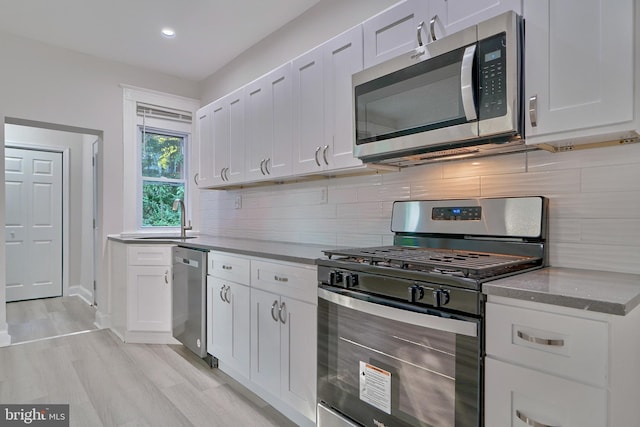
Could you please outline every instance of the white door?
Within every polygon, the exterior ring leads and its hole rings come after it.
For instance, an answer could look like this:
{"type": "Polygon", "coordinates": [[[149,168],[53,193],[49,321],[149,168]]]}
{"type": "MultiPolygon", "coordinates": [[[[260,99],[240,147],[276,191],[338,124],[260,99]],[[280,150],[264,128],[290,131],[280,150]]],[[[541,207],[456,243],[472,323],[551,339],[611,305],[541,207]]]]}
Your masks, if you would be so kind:
{"type": "Polygon", "coordinates": [[[57,296],[62,296],[62,153],[12,148],[5,148],[6,223],[5,230],[6,238],[6,302],[57,296]]]}

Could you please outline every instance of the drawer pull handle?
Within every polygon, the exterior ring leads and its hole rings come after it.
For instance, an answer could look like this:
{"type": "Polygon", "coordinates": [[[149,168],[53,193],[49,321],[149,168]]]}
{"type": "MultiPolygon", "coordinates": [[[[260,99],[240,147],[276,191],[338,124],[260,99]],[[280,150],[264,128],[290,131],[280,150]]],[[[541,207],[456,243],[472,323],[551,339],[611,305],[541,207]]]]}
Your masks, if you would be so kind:
{"type": "Polygon", "coordinates": [[[222,265],[222,269],[225,270],[232,270],[232,266],[224,265],[222,265]]]}
{"type": "Polygon", "coordinates": [[[516,410],[516,416],[522,421],[528,425],[534,427],[555,427],[550,425],[540,423],[528,417],[518,410],[516,410]]]}
{"type": "Polygon", "coordinates": [[[282,277],[275,275],[274,278],[275,281],[282,282],[288,282],[288,278],[286,277],[282,277]]]}
{"type": "Polygon", "coordinates": [[[521,331],[517,331],[517,336],[522,339],[529,342],[541,345],[552,346],[564,346],[564,339],[548,339],[535,337],[527,334],[521,331]]]}

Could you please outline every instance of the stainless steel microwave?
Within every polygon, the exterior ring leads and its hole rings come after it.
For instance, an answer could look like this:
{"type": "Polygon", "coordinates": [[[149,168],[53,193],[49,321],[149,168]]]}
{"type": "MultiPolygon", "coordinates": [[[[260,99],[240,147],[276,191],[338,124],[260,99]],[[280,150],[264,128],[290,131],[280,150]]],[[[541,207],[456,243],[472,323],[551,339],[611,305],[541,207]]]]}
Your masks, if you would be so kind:
{"type": "Polygon", "coordinates": [[[438,40],[353,75],[354,125],[355,132],[354,155],[365,162],[388,163],[402,166],[447,158],[517,151],[526,149],[522,138],[522,80],[523,24],[521,17],[514,12],[508,12],[438,40]]]}

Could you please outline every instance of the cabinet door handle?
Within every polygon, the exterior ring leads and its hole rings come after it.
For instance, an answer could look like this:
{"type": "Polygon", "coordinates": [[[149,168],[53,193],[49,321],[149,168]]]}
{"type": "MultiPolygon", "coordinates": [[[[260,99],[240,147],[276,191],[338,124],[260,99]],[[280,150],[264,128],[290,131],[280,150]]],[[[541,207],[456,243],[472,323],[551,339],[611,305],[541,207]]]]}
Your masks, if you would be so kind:
{"type": "Polygon", "coordinates": [[[222,300],[224,303],[225,299],[223,295],[224,290],[225,292],[226,285],[223,285],[220,290],[220,291],[219,295],[221,300],[222,300]]]}
{"type": "Polygon", "coordinates": [[[318,167],[319,165],[320,168],[321,164],[319,160],[318,155],[322,147],[318,146],[315,151],[314,157],[317,165],[318,167]]]}
{"type": "Polygon", "coordinates": [[[530,122],[532,127],[537,127],[537,95],[534,95],[530,97],[529,102],[529,114],[530,122]]]}
{"type": "Polygon", "coordinates": [[[265,161],[265,169],[268,176],[269,174],[270,176],[271,172],[269,169],[269,163],[271,160],[271,158],[267,158],[265,161]]]}
{"type": "Polygon", "coordinates": [[[417,36],[418,46],[423,46],[422,34],[422,30],[424,26],[424,21],[421,21],[417,28],[417,36]]]}
{"type": "Polygon", "coordinates": [[[264,176],[265,175],[264,166],[265,159],[262,159],[260,162],[260,168],[261,174],[264,176]]]}
{"type": "Polygon", "coordinates": [[[525,341],[541,345],[550,346],[557,346],[561,347],[564,346],[564,339],[548,339],[532,336],[526,333],[521,331],[517,331],[517,336],[525,341]]]}
{"type": "Polygon", "coordinates": [[[166,284],[170,283],[168,281],[168,276],[169,272],[170,271],[166,270],[164,277],[165,284],[166,284]]]}
{"type": "Polygon", "coordinates": [[[323,159],[326,165],[329,165],[327,157],[327,153],[329,146],[327,145],[325,145],[323,149],[323,159]]]}
{"type": "Polygon", "coordinates": [[[432,40],[432,41],[436,41],[437,39],[435,32],[435,23],[438,18],[438,16],[437,14],[433,16],[430,21],[430,32],[432,40]]]}
{"type": "Polygon", "coordinates": [[[283,277],[275,275],[274,276],[274,280],[280,282],[284,282],[284,283],[288,282],[288,278],[287,277],[283,277]]]}
{"type": "Polygon", "coordinates": [[[194,181],[196,185],[199,185],[198,180],[199,173],[196,173],[194,176],[194,181]]]}
{"type": "Polygon", "coordinates": [[[225,169],[225,181],[229,182],[229,172],[230,168],[228,167],[226,168],[225,169]]]}
{"type": "Polygon", "coordinates": [[[231,300],[229,296],[230,290],[230,286],[226,286],[226,288],[224,294],[224,301],[228,303],[231,303],[231,300]]]}
{"type": "Polygon", "coordinates": [[[274,311],[275,309],[278,305],[278,301],[276,300],[275,300],[272,305],[271,308],[271,315],[274,321],[278,322],[278,318],[274,311]]]}
{"type": "Polygon", "coordinates": [[[279,308],[278,316],[280,320],[283,324],[286,324],[286,306],[285,302],[282,302],[279,308]],[[283,311],[284,313],[284,319],[283,316],[283,311]]]}
{"type": "Polygon", "coordinates": [[[516,410],[516,416],[522,421],[528,425],[534,427],[555,427],[550,425],[540,423],[529,417],[523,414],[520,410],[516,410]]]}

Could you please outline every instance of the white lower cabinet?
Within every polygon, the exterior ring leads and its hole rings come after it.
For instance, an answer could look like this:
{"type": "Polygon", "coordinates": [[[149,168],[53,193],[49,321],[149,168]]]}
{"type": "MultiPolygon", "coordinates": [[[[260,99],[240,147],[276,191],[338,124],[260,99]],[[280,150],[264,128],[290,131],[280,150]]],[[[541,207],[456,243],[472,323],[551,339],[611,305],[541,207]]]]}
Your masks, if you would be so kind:
{"type": "Polygon", "coordinates": [[[488,358],[485,365],[486,380],[485,385],[485,426],[507,426],[602,427],[607,425],[607,391],[602,389],[541,372],[488,358]]]}
{"type": "Polygon", "coordinates": [[[176,343],[172,336],[172,274],[171,257],[172,245],[154,245],[126,244],[110,241],[110,262],[111,282],[113,286],[113,297],[112,329],[123,341],[133,343],[176,343]]]}
{"type": "Polygon", "coordinates": [[[315,266],[296,264],[213,251],[209,253],[207,287],[207,352],[219,359],[219,367],[299,425],[315,425],[316,417],[317,275],[315,266]]]}
{"type": "Polygon", "coordinates": [[[250,288],[245,285],[228,281],[210,276],[207,276],[207,321],[208,329],[207,351],[239,373],[248,377],[250,364],[250,288]]]}
{"type": "Polygon", "coordinates": [[[495,427],[507,426],[600,427],[624,427],[637,424],[640,417],[640,409],[631,396],[640,394],[640,366],[637,362],[637,356],[640,352],[640,337],[637,331],[640,320],[640,309],[636,309],[624,316],[618,316],[490,295],[486,307],[485,415],[485,425],[495,427]]]}

